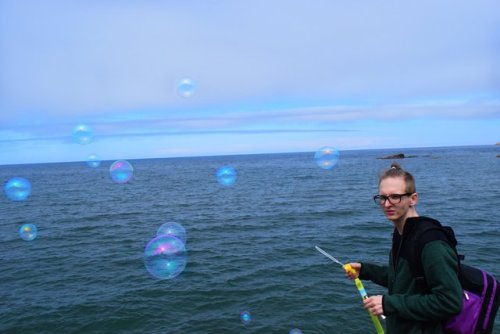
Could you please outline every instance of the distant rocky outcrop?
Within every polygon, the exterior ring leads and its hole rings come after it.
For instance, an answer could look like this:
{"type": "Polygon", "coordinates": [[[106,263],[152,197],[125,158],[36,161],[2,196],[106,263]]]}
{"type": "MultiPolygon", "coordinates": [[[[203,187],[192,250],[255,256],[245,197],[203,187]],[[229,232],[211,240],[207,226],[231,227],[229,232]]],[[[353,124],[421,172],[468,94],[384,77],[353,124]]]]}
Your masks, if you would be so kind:
{"type": "Polygon", "coordinates": [[[399,154],[388,155],[388,156],[380,157],[377,159],[401,159],[405,158],[405,155],[402,153],[397,153],[399,154]]]}
{"type": "Polygon", "coordinates": [[[406,155],[403,153],[398,153],[396,154],[389,155],[385,156],[376,158],[379,159],[399,159],[410,158],[414,158],[418,156],[412,155],[406,155]]]}

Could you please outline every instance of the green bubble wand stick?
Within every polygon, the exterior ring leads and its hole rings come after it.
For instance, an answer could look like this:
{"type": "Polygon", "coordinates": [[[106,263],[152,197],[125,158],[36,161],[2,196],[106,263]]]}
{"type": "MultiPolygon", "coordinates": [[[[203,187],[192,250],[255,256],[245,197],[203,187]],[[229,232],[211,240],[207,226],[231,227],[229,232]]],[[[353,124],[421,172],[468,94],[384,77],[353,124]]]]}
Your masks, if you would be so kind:
{"type": "MultiPolygon", "coordinates": [[[[348,264],[343,264],[324,250],[317,246],[315,247],[318,251],[330,259],[334,262],[342,266],[343,269],[347,272],[355,273],[355,270],[348,264]]],[[[384,334],[384,331],[380,322],[379,318],[373,314],[369,310],[368,312],[373,322],[377,332],[377,334],[384,334]]],[[[364,287],[360,279],[356,278],[354,281],[357,288],[362,298],[367,300],[368,296],[364,287]]]]}

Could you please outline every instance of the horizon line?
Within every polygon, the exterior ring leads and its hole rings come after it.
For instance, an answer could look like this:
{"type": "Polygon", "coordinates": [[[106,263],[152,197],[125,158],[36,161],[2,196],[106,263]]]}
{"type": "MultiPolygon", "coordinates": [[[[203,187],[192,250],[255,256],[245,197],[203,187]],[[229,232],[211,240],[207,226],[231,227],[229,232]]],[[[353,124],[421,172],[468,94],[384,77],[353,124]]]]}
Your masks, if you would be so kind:
{"type": "MultiPolygon", "coordinates": [[[[133,158],[111,159],[104,159],[100,161],[102,162],[124,160],[130,161],[137,160],[169,159],[186,159],[193,158],[216,157],[244,156],[251,155],[267,155],[313,153],[317,151],[290,151],[286,152],[262,152],[252,153],[230,154],[219,154],[197,155],[191,155],[185,156],[181,155],[177,156],[161,157],[141,157],[133,158]]],[[[491,147],[500,146],[500,141],[493,144],[477,144],[455,145],[433,146],[398,147],[372,148],[339,149],[338,152],[363,151],[390,150],[426,149],[449,148],[456,148],[487,147],[491,147]]],[[[66,161],[55,161],[37,162],[15,163],[0,163],[0,167],[5,166],[31,165],[48,164],[82,163],[86,163],[86,161],[84,160],[70,160],[66,161]]],[[[331,146],[325,145],[326,148],[331,146]]]]}

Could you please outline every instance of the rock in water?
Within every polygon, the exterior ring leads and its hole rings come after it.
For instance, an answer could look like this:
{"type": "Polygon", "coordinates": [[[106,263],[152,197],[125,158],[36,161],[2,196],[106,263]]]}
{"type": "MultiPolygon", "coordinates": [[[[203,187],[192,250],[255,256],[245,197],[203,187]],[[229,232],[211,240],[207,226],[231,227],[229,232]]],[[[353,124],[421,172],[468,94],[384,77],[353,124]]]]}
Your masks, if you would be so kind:
{"type": "Polygon", "coordinates": [[[401,159],[405,158],[405,155],[402,153],[398,153],[400,154],[395,154],[382,157],[376,158],[379,159],[401,159]]]}

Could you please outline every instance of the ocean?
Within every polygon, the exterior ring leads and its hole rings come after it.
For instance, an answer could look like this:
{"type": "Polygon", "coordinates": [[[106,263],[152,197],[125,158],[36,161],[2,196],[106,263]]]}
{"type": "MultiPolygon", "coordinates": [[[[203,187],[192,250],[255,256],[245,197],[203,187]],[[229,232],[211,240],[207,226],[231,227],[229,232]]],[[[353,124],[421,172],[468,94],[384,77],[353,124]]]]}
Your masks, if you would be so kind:
{"type": "MultiPolygon", "coordinates": [[[[303,333],[376,333],[353,282],[345,278],[342,268],[315,250],[316,244],[343,262],[364,261],[386,264],[393,227],[371,198],[377,193],[378,174],[393,161],[377,158],[396,153],[414,156],[396,161],[415,176],[420,199],[417,209],[419,214],[433,217],[453,227],[459,241],[458,250],[465,255],[465,263],[481,267],[500,278],[500,157],[500,146],[486,146],[341,151],[337,165],[331,170],[320,169],[314,161],[314,152],[206,157],[128,160],[134,167],[133,179],[127,184],[114,183],[109,174],[110,161],[103,161],[98,168],[90,168],[83,162],[0,166],[0,181],[4,184],[14,176],[27,178],[32,184],[32,193],[25,201],[11,201],[3,192],[0,201],[0,333],[277,333],[287,334],[296,329],[303,333]],[[143,257],[146,244],[154,237],[159,226],[168,221],[175,221],[186,229],[187,265],[180,275],[172,279],[156,279],[146,271],[143,257]],[[222,166],[232,166],[238,173],[233,186],[221,186],[214,174],[222,166]],[[32,241],[21,240],[18,230],[23,223],[36,224],[38,236],[32,241]],[[242,321],[241,312],[249,312],[248,324],[242,321]]],[[[369,295],[384,293],[383,288],[365,280],[365,287],[369,295]]],[[[498,315],[494,333],[500,333],[498,315]]]]}

